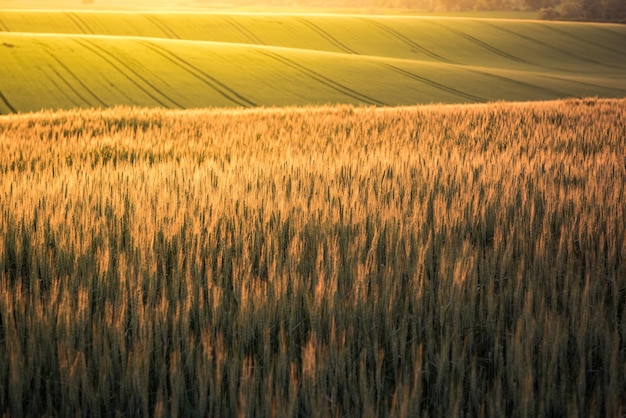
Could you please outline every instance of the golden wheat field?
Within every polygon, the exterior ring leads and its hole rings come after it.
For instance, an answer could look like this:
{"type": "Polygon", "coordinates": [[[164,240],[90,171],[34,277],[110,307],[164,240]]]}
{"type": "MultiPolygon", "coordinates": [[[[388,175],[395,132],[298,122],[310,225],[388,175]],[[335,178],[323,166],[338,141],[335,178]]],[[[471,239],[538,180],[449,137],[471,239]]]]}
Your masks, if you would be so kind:
{"type": "Polygon", "coordinates": [[[124,108],[0,116],[0,413],[10,417],[33,416],[399,416],[622,417],[626,411],[626,100],[574,99],[564,101],[394,108],[344,107],[177,111],[124,108]]]}

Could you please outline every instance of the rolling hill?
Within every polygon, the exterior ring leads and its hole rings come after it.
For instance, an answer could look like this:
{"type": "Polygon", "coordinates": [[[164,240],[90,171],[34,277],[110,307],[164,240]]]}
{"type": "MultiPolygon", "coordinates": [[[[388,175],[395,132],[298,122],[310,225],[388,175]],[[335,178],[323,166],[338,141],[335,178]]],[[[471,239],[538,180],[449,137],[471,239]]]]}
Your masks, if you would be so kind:
{"type": "Polygon", "coordinates": [[[327,15],[216,13],[153,13],[53,11],[22,11],[0,12],[0,113],[83,107],[109,107],[120,105],[175,108],[281,106],[339,103],[381,106],[426,103],[465,103],[504,100],[541,100],[580,96],[626,97],[626,53],[620,47],[626,40],[626,27],[619,25],[469,18],[327,15]]]}

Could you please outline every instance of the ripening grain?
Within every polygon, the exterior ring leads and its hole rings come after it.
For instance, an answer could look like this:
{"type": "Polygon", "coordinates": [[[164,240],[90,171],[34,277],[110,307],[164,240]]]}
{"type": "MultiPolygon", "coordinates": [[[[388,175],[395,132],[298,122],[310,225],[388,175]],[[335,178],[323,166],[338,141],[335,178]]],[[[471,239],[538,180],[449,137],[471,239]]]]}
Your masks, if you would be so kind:
{"type": "Polygon", "coordinates": [[[382,109],[342,107],[235,111],[151,111],[128,108],[0,117],[0,409],[10,415],[161,416],[622,416],[626,411],[626,100],[571,100],[558,102],[382,109]]]}

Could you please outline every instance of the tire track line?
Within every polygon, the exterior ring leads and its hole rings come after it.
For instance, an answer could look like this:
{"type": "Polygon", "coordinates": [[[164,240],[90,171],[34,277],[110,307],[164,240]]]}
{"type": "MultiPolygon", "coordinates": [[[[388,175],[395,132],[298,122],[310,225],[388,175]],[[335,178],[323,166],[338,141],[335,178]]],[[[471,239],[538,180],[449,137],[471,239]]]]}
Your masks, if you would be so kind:
{"type": "Polygon", "coordinates": [[[415,50],[420,52],[438,61],[448,63],[455,64],[455,62],[429,50],[396,30],[378,21],[366,18],[362,18],[367,22],[373,25],[386,32],[407,45],[415,50]]]}
{"type": "Polygon", "coordinates": [[[528,90],[528,88],[541,90],[543,92],[548,92],[556,96],[560,97],[565,96],[565,93],[560,91],[545,87],[540,86],[511,78],[499,75],[484,71],[470,69],[466,69],[468,72],[481,75],[491,77],[500,80],[519,85],[528,90]]]}
{"type": "Polygon", "coordinates": [[[11,32],[11,31],[5,23],[0,19],[0,32],[4,31],[5,32],[11,32]]]}
{"type": "Polygon", "coordinates": [[[557,76],[549,75],[544,75],[545,78],[554,79],[554,80],[563,81],[584,86],[595,88],[599,88],[605,90],[610,90],[613,92],[621,92],[626,93],[624,89],[612,86],[610,87],[589,82],[582,81],[578,80],[574,80],[557,76]]]}
{"type": "Polygon", "coordinates": [[[502,57],[509,60],[520,63],[533,65],[533,64],[525,60],[510,54],[495,47],[469,34],[431,20],[425,20],[429,23],[438,27],[446,29],[467,40],[485,49],[486,50],[502,57]]]}
{"type": "MultiPolygon", "coordinates": [[[[92,91],[82,80],[59,59],[50,52],[49,51],[50,56],[70,75],[76,80],[81,87],[91,95],[92,95],[94,99],[102,105],[102,106],[107,107],[107,104],[99,98],[97,94],[92,91]]],[[[85,102],[90,103],[86,99],[85,102]]],[[[60,77],[64,79],[64,77],[60,77]]],[[[78,96],[81,97],[83,96],[78,96]]]]}
{"type": "Polygon", "coordinates": [[[474,102],[485,102],[487,99],[467,93],[449,86],[439,83],[435,81],[395,66],[390,64],[383,64],[388,68],[396,72],[408,77],[426,84],[436,88],[458,96],[463,97],[470,100],[474,102]]]}
{"type": "Polygon", "coordinates": [[[296,20],[307,26],[315,32],[321,36],[333,45],[344,52],[351,54],[359,55],[359,53],[344,44],[335,37],[323,29],[313,22],[309,20],[302,17],[296,17],[296,20]]]}
{"type": "Polygon", "coordinates": [[[74,39],[74,41],[93,53],[98,56],[114,68],[138,88],[160,105],[164,107],[171,108],[171,107],[139,84],[136,79],[128,75],[120,66],[131,72],[136,77],[142,81],[166,100],[181,109],[184,107],[172,99],[165,94],[157,87],[149,81],[134,69],[114,54],[89,40],[84,40],[74,39]],[[119,65],[119,66],[114,62],[115,60],[119,65]]]}
{"type": "Polygon", "coordinates": [[[492,24],[488,22],[482,22],[487,26],[491,27],[502,32],[507,33],[511,35],[516,36],[527,41],[566,55],[572,58],[577,59],[591,63],[601,65],[601,63],[590,58],[583,57],[575,54],[569,51],[564,50],[556,47],[546,42],[536,39],[524,34],[516,32],[512,30],[492,24]]]}
{"type": "Polygon", "coordinates": [[[17,111],[11,104],[1,91],[0,92],[0,100],[8,107],[11,112],[16,113],[17,113],[17,111]]]}
{"type": "MultiPolygon", "coordinates": [[[[81,94],[53,67],[49,65],[49,68],[67,87],[70,90],[81,100],[89,107],[93,107],[93,104],[89,101],[81,94]]],[[[52,78],[48,76],[48,78],[60,91],[64,92],[64,89],[60,88],[56,82],[52,78]]],[[[65,93],[63,93],[71,102],[78,106],[78,104],[73,100],[65,93]]]]}
{"type": "MultiPolygon", "coordinates": [[[[501,80],[522,86],[526,89],[530,88],[550,93],[557,97],[564,97],[568,96],[568,93],[550,88],[533,84],[507,77],[480,70],[467,69],[468,72],[484,75],[501,80]]],[[[609,87],[579,80],[575,80],[549,75],[541,75],[541,77],[554,80],[596,88],[605,89],[609,89],[609,87]]],[[[626,89],[614,87],[610,87],[612,91],[626,94],[626,89]]]]}
{"type": "MultiPolygon", "coordinates": [[[[40,42],[37,42],[55,62],[69,74],[73,77],[80,86],[87,92],[98,102],[105,107],[109,106],[97,96],[86,84],[57,57],[50,50],[47,45],[40,42]]],[[[80,94],[75,90],[74,90],[81,99],[91,106],[93,105],[80,94]]],[[[62,76],[59,73],[58,76],[67,83],[67,80],[62,76]]],[[[50,67],[55,71],[53,67],[50,67]]]]}
{"type": "Polygon", "coordinates": [[[492,46],[485,42],[468,34],[457,30],[452,28],[448,28],[453,32],[462,37],[474,43],[495,54],[515,62],[527,64],[532,64],[525,60],[510,54],[497,48],[492,46]]]}
{"type": "Polygon", "coordinates": [[[148,41],[136,41],[150,49],[156,53],[193,76],[214,90],[223,97],[241,107],[254,107],[258,105],[218,80],[194,65],[168,50],[160,46],[148,41]]]}
{"type": "Polygon", "coordinates": [[[616,32],[606,27],[602,27],[598,29],[600,29],[606,33],[608,33],[614,36],[620,37],[626,41],[626,33],[618,32],[616,32]]]}
{"type": "Polygon", "coordinates": [[[300,72],[306,75],[320,83],[340,93],[367,104],[379,106],[387,106],[387,104],[369,96],[363,94],[339,83],[311,69],[292,60],[275,53],[269,51],[257,50],[258,53],[268,57],[300,72]]]}
{"type": "Polygon", "coordinates": [[[84,22],[82,18],[80,18],[77,14],[72,12],[65,13],[69,18],[79,29],[83,34],[94,34],[93,30],[90,29],[88,25],[84,22]]]}
{"type": "Polygon", "coordinates": [[[169,26],[165,24],[155,16],[153,15],[147,14],[142,16],[149,21],[166,35],[166,37],[170,38],[171,39],[181,39],[169,26]]]}
{"type": "Polygon", "coordinates": [[[254,44],[265,45],[265,44],[255,33],[251,31],[243,25],[230,16],[222,15],[221,17],[229,24],[254,44]]]}
{"type": "MultiPolygon", "coordinates": [[[[586,38],[577,36],[560,28],[550,25],[542,25],[541,27],[566,36],[580,42],[584,42],[599,48],[601,48],[616,54],[623,55],[624,51],[617,50],[610,47],[604,44],[598,43],[586,38]]],[[[535,25],[540,25],[539,23],[535,25]]]]}

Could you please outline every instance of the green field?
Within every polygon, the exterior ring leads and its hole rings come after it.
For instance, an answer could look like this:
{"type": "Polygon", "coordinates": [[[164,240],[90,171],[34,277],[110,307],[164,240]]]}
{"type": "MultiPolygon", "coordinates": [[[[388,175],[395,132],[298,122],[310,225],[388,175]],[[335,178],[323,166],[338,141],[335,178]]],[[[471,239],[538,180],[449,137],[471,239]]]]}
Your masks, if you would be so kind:
{"type": "Polygon", "coordinates": [[[506,100],[542,100],[582,96],[626,97],[626,53],[620,46],[626,42],[626,26],[620,25],[472,18],[302,14],[190,13],[6,10],[0,13],[0,113],[123,105],[175,108],[313,105],[333,103],[382,106],[433,103],[467,103],[506,100]]]}

